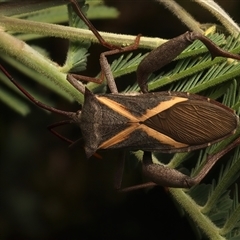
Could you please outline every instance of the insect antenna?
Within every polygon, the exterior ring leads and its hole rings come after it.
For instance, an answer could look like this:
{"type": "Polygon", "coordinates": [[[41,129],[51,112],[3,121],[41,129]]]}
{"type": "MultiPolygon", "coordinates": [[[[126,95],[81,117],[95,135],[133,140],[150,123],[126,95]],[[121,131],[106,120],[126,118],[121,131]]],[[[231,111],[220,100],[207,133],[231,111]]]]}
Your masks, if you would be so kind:
{"type": "Polygon", "coordinates": [[[50,132],[59,138],[71,144],[72,144],[76,141],[73,141],[65,137],[57,132],[58,131],[53,130],[54,128],[68,124],[75,123],[77,119],[78,123],[79,121],[80,111],[76,112],[64,111],[47,105],[41,102],[36,99],[27,91],[20,85],[16,82],[14,78],[10,75],[4,67],[0,64],[0,69],[4,74],[20,91],[33,103],[39,107],[48,111],[59,114],[65,116],[66,116],[70,119],[66,120],[64,120],[50,125],[50,126],[47,127],[50,132]]]}
{"type": "Polygon", "coordinates": [[[73,119],[76,114],[75,112],[64,111],[47,105],[41,102],[36,99],[27,91],[20,85],[15,81],[15,80],[1,64],[0,65],[0,69],[3,73],[18,89],[32,102],[39,107],[48,111],[62,115],[66,116],[72,119],[73,119]]]}

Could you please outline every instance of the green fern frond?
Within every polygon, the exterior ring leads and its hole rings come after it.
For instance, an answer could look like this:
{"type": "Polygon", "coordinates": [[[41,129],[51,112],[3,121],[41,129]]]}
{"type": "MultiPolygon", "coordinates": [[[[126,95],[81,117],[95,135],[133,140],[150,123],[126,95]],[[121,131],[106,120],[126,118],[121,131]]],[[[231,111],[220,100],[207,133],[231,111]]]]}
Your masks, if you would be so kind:
{"type": "MultiPolygon", "coordinates": [[[[209,54],[207,54],[198,57],[195,55],[196,51],[203,48],[203,45],[199,43],[193,44],[187,49],[183,52],[183,56],[186,57],[186,53],[188,53],[189,60],[179,60],[174,68],[165,73],[161,73],[149,81],[149,87],[151,90],[158,89],[166,85],[175,83],[179,81],[184,81],[176,85],[170,85],[170,90],[177,91],[188,91],[193,93],[197,93],[207,89],[216,85],[232,79],[240,74],[239,62],[230,62],[228,63],[226,59],[222,58],[216,58],[212,61],[209,54]],[[219,70],[222,73],[218,73],[219,70]]],[[[237,52],[240,46],[238,39],[233,41],[233,38],[224,39],[222,35],[219,40],[219,34],[214,34],[214,37],[211,39],[217,39],[220,41],[216,44],[220,45],[230,42],[231,44],[227,46],[228,51],[237,52]]]]}
{"type": "Polygon", "coordinates": [[[116,77],[122,76],[128,74],[132,72],[135,72],[137,67],[142,60],[146,55],[139,54],[132,58],[133,54],[134,53],[129,53],[125,58],[123,54],[119,59],[113,61],[112,66],[111,64],[111,69],[113,73],[114,77],[118,78],[116,77]]]}
{"type": "MultiPolygon", "coordinates": [[[[90,47],[91,43],[90,41],[83,40],[81,41],[70,41],[66,60],[64,66],[62,67],[62,71],[67,73],[70,72],[80,72],[86,69],[87,64],[88,48],[90,47]]],[[[69,26],[73,27],[78,28],[86,29],[87,27],[85,24],[77,15],[73,10],[71,6],[68,6],[69,24],[69,26]]],[[[88,10],[88,6],[86,5],[78,5],[82,8],[81,9],[85,15],[88,10]]]]}

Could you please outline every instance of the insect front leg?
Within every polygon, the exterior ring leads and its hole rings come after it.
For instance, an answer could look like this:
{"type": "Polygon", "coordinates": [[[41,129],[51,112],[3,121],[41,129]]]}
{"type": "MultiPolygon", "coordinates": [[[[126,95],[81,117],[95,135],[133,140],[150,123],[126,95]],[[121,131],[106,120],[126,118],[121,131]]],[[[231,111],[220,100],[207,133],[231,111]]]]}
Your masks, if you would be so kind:
{"type": "Polygon", "coordinates": [[[102,46],[103,46],[110,49],[121,49],[121,47],[114,45],[111,44],[105,41],[98,31],[92,24],[84,14],[79,6],[77,0],[68,0],[68,1],[71,5],[75,12],[84,22],[92,32],[98,40],[102,46]]]}
{"type": "Polygon", "coordinates": [[[104,78],[106,78],[107,82],[109,88],[111,93],[118,93],[118,91],[113,74],[109,63],[107,59],[107,56],[116,55],[114,54],[122,53],[135,50],[138,48],[141,35],[138,35],[135,40],[133,44],[129,46],[127,46],[121,49],[115,49],[104,52],[100,54],[100,62],[101,70],[100,77],[98,78],[90,77],[77,74],[68,74],[67,76],[67,80],[77,89],[81,92],[83,93],[84,91],[84,87],[77,83],[77,81],[81,81],[94,82],[100,84],[103,82],[104,78]]]}

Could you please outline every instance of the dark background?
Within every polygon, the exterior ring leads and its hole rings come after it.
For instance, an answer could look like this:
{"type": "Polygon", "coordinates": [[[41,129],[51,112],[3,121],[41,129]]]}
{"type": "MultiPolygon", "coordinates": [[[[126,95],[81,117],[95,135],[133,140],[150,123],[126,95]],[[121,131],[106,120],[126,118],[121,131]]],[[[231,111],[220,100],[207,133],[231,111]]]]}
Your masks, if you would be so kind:
{"type": "MultiPolygon", "coordinates": [[[[47,114],[33,105],[31,114],[24,118],[1,104],[0,135],[0,239],[112,239],[124,239],[128,238],[139,239],[195,239],[187,218],[182,217],[165,189],[158,186],[148,191],[144,190],[121,195],[113,190],[113,182],[117,153],[107,152],[102,153],[104,159],[92,158],[87,160],[81,147],[68,148],[68,145],[49,133],[45,126],[63,119],[55,114],[47,114]]],[[[152,36],[170,38],[178,35],[189,29],[180,23],[178,19],[156,2],[147,0],[141,1],[132,0],[122,1],[107,1],[107,4],[117,7],[121,13],[119,19],[92,21],[96,28],[102,31],[114,32],[135,35],[141,33],[145,36],[152,36]]],[[[185,0],[180,2],[199,22],[217,22],[207,12],[192,2],[185,0]]],[[[142,182],[140,167],[135,162],[129,163],[124,178],[124,185],[129,186],[142,182]]],[[[62,62],[65,55],[64,51],[60,51],[66,44],[63,40],[47,39],[53,59],[62,62]]],[[[240,18],[239,12],[240,2],[236,0],[216,1],[238,22],[240,18]]],[[[89,51],[96,53],[89,58],[89,66],[86,74],[93,76],[99,71],[98,55],[104,49],[95,45],[89,51]]],[[[53,101],[58,103],[58,108],[73,111],[78,109],[78,105],[71,105],[63,101],[46,90],[39,87],[37,91],[42,91],[53,98],[53,101]]],[[[63,129],[67,135],[76,137],[80,134],[78,128],[67,127],[63,129]]],[[[16,78],[21,78],[17,73],[16,78]]]]}

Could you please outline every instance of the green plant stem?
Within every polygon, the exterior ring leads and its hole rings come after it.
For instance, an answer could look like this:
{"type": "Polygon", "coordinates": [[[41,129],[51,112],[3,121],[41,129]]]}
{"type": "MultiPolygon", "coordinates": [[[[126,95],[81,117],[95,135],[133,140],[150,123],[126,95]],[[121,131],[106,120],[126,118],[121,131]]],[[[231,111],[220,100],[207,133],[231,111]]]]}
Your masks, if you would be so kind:
{"type": "Polygon", "coordinates": [[[187,27],[193,31],[197,31],[203,34],[205,32],[200,28],[201,24],[193,18],[194,17],[187,12],[187,11],[174,1],[172,0],[157,0],[157,2],[159,2],[165,6],[167,8],[183,22],[187,27]]]}
{"type": "MultiPolygon", "coordinates": [[[[158,82],[158,80],[149,83],[149,89],[151,90],[158,89],[163,86],[173,82],[178,81],[184,78],[192,75],[196,73],[210,68],[210,67],[220,63],[226,61],[226,59],[220,58],[215,58],[217,59],[207,61],[194,66],[194,67],[185,70],[179,73],[169,76],[161,78],[158,82]]],[[[239,75],[240,71],[240,69],[236,69],[230,73],[227,73],[221,76],[215,77],[188,90],[191,93],[197,93],[216,85],[222,83],[239,75]]]]}
{"type": "MultiPolygon", "coordinates": [[[[83,29],[79,29],[71,27],[53,24],[41,22],[37,22],[26,20],[11,18],[3,16],[0,16],[0,26],[6,31],[11,31],[21,33],[25,33],[38,34],[43,36],[47,36],[58,37],[74,41],[81,40],[89,40],[94,43],[99,43],[99,42],[90,30],[83,29]]],[[[114,45],[125,45],[132,44],[137,37],[132,35],[114,34],[110,33],[99,32],[106,41],[114,45]]],[[[157,38],[141,37],[139,47],[142,48],[154,49],[168,40],[157,38]]]]}
{"type": "Polygon", "coordinates": [[[220,240],[226,239],[219,234],[220,229],[216,227],[216,226],[208,217],[201,213],[201,207],[188,195],[181,189],[172,188],[168,188],[170,193],[174,198],[185,210],[190,216],[197,225],[199,227],[203,230],[203,232],[207,235],[209,239],[220,240]]]}
{"type": "Polygon", "coordinates": [[[24,41],[19,40],[8,34],[6,32],[0,31],[0,50],[12,57],[13,57],[31,68],[42,74],[48,78],[61,88],[68,93],[77,101],[81,104],[83,101],[83,95],[79,93],[79,91],[74,88],[66,79],[66,74],[60,71],[60,67],[53,62],[43,56],[28,45],[23,42],[24,41]]]}
{"type": "Polygon", "coordinates": [[[36,4],[36,2],[32,1],[25,1],[24,4],[20,3],[3,3],[0,10],[0,14],[7,16],[10,16],[18,14],[22,14],[40,10],[47,8],[56,6],[66,4],[66,1],[62,0],[53,0],[49,1],[45,0],[41,0],[41,4],[36,4]]]}
{"type": "Polygon", "coordinates": [[[237,23],[235,23],[231,17],[216,3],[212,0],[193,0],[197,3],[208,10],[213,15],[223,24],[229,32],[229,33],[235,37],[236,37],[239,35],[240,31],[240,29],[237,23]]]}
{"type": "Polygon", "coordinates": [[[185,161],[187,157],[190,153],[188,152],[185,153],[178,153],[174,154],[174,155],[171,160],[167,165],[169,168],[177,168],[181,163],[185,161]]]}

